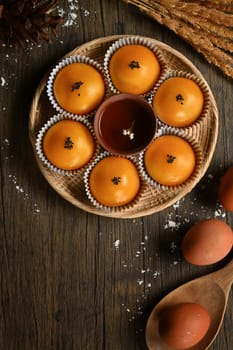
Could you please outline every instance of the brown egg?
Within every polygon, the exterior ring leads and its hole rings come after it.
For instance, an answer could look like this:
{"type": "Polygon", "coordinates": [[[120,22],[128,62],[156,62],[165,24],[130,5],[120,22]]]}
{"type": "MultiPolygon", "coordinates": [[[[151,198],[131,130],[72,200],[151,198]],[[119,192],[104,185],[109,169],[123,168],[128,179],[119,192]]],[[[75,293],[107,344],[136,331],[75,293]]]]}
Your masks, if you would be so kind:
{"type": "Polygon", "coordinates": [[[233,240],[233,235],[232,230],[229,225],[228,225],[222,221],[215,219],[210,219],[201,221],[194,225],[188,230],[183,239],[182,244],[182,252],[185,259],[190,263],[196,265],[207,265],[215,263],[219,261],[225,257],[229,253],[232,248],[233,240]]]}
{"type": "Polygon", "coordinates": [[[210,317],[206,309],[200,305],[195,303],[182,303],[178,304],[172,305],[162,311],[159,321],[159,331],[161,338],[166,344],[170,346],[174,349],[187,349],[195,345],[204,337],[208,330],[211,322],[210,317]]]}
{"type": "Polygon", "coordinates": [[[220,202],[225,209],[229,211],[233,211],[233,166],[230,166],[220,180],[220,184],[218,190],[218,197],[220,202]]]}

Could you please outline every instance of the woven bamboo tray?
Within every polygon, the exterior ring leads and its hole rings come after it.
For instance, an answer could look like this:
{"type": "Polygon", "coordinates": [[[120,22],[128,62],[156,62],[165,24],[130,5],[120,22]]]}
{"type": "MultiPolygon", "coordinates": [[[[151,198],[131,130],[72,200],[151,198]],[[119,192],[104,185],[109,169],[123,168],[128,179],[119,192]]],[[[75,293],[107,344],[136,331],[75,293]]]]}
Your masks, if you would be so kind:
{"type": "MultiPolygon", "coordinates": [[[[82,171],[77,175],[69,177],[64,175],[60,175],[48,169],[42,162],[37,155],[35,147],[35,143],[38,131],[50,117],[56,114],[56,112],[51,105],[46,93],[46,84],[49,73],[45,75],[37,89],[32,102],[29,119],[29,134],[32,145],[39,168],[45,178],[55,191],[65,199],[74,205],[88,212],[104,216],[119,218],[132,218],[149,215],[162,210],[170,206],[190,192],[203,176],[209,165],[213,155],[216,144],[218,131],[218,111],[214,97],[204,78],[197,68],[185,57],[180,53],[167,45],[151,38],[145,38],[159,47],[170,68],[174,70],[180,70],[194,74],[206,84],[208,88],[210,96],[210,104],[208,116],[202,119],[186,130],[187,137],[192,137],[199,144],[202,154],[202,163],[198,173],[194,179],[181,189],[173,187],[164,190],[152,187],[142,179],[144,190],[140,199],[135,205],[125,209],[119,208],[114,208],[111,212],[96,208],[91,204],[85,192],[82,171]]],[[[88,42],[76,48],[65,56],[81,54],[90,57],[103,64],[104,55],[109,46],[115,41],[123,37],[121,36],[108,36],[88,42]]]]}

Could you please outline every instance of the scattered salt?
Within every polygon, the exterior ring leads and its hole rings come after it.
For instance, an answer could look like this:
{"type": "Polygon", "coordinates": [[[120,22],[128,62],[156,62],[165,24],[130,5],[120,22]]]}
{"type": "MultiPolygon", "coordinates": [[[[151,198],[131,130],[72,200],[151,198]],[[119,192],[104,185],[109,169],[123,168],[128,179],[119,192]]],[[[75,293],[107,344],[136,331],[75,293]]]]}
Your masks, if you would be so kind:
{"type": "Polygon", "coordinates": [[[224,209],[218,201],[217,204],[215,211],[215,215],[214,213],[215,218],[219,217],[224,218],[226,217],[226,213],[224,209]]]}
{"type": "Polygon", "coordinates": [[[90,15],[90,13],[86,8],[84,11],[84,15],[85,17],[90,15]]]}
{"type": "MultiPolygon", "coordinates": [[[[4,160],[8,160],[14,158],[14,156],[11,152],[10,154],[10,143],[8,139],[6,138],[5,138],[2,143],[1,147],[2,151],[3,149],[2,156],[4,160]]],[[[4,108],[1,109],[4,110],[4,108]]]]}
{"type": "Polygon", "coordinates": [[[90,11],[87,9],[82,7],[79,0],[68,0],[67,5],[68,3],[68,7],[66,11],[63,7],[59,7],[57,11],[59,16],[60,16],[66,19],[65,20],[63,24],[63,27],[68,27],[76,25],[78,25],[78,11],[82,11],[84,17],[90,16],[90,11]]]}
{"type": "Polygon", "coordinates": [[[143,285],[144,281],[139,279],[137,281],[138,285],[143,285]]]}
{"type": "Polygon", "coordinates": [[[58,16],[63,17],[65,16],[65,10],[62,8],[58,8],[58,16]]]}
{"type": "Polygon", "coordinates": [[[160,272],[156,271],[153,273],[153,277],[154,279],[158,278],[158,277],[160,274],[160,272]]]}
{"type": "Polygon", "coordinates": [[[167,220],[169,221],[165,224],[164,228],[166,229],[173,228],[179,228],[180,227],[180,223],[176,222],[172,220],[167,220]]]}
{"type": "Polygon", "coordinates": [[[178,209],[180,207],[180,203],[182,202],[178,201],[174,204],[173,205],[173,209],[178,209]]]}
{"type": "Polygon", "coordinates": [[[8,177],[10,179],[11,183],[15,185],[15,188],[18,193],[24,194],[24,199],[27,199],[28,198],[28,194],[26,193],[25,192],[21,186],[17,183],[17,179],[15,175],[9,174],[8,177]]]}
{"type": "Polygon", "coordinates": [[[77,12],[79,9],[79,0],[68,0],[68,7],[67,12],[61,7],[58,8],[58,14],[60,17],[64,17],[66,19],[63,24],[63,27],[69,27],[75,25],[77,25],[77,16],[78,18],[77,12]]]}
{"type": "Polygon", "coordinates": [[[177,247],[175,243],[176,242],[171,242],[170,245],[169,250],[171,254],[172,252],[172,255],[175,251],[177,247]]]}
{"type": "Polygon", "coordinates": [[[78,23],[76,22],[77,18],[77,14],[75,13],[68,13],[67,18],[68,19],[64,22],[63,26],[65,27],[72,26],[78,23]]]}
{"type": "Polygon", "coordinates": [[[38,204],[35,203],[34,206],[34,211],[35,213],[39,213],[40,211],[39,206],[38,208],[38,204]]]}
{"type": "MultiPolygon", "coordinates": [[[[30,196],[29,195],[23,188],[23,187],[18,184],[18,181],[16,176],[12,174],[9,174],[8,177],[11,182],[11,183],[15,185],[15,190],[16,188],[17,193],[21,195],[24,201],[29,200],[30,200],[30,196]]],[[[40,213],[40,209],[38,204],[36,203],[32,204],[33,214],[37,214],[40,213]]]]}
{"type": "Polygon", "coordinates": [[[190,218],[185,218],[184,221],[185,223],[189,223],[190,222],[190,218]]]}
{"type": "Polygon", "coordinates": [[[5,137],[3,144],[4,142],[4,145],[8,147],[10,144],[9,140],[6,138],[5,137]]]}
{"type": "Polygon", "coordinates": [[[119,239],[115,241],[114,244],[115,248],[118,249],[119,249],[120,244],[120,240],[119,239]]]}
{"type": "Polygon", "coordinates": [[[3,87],[7,85],[7,83],[4,77],[3,76],[0,78],[1,80],[0,86],[3,87]]]}
{"type": "Polygon", "coordinates": [[[16,185],[16,190],[20,193],[24,193],[24,192],[23,188],[18,185],[16,185]]]}
{"type": "Polygon", "coordinates": [[[79,5],[79,0],[68,0],[68,2],[70,9],[76,9],[74,8],[78,9],[79,5]]]}
{"type": "Polygon", "coordinates": [[[133,321],[135,318],[135,316],[132,316],[130,320],[129,318],[129,322],[133,321]]]}

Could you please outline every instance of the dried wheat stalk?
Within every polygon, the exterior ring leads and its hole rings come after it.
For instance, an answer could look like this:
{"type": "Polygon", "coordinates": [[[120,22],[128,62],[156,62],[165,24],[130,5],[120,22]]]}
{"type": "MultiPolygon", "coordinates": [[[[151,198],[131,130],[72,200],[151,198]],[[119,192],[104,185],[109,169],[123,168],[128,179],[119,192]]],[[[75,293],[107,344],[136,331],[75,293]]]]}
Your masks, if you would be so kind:
{"type": "Polygon", "coordinates": [[[192,0],[192,2],[180,0],[122,0],[127,3],[136,6],[140,11],[151,17],[161,24],[166,26],[187,41],[199,52],[206,58],[208,62],[216,66],[229,77],[233,79],[233,1],[227,0],[213,0],[209,1],[199,0],[192,0]]]}

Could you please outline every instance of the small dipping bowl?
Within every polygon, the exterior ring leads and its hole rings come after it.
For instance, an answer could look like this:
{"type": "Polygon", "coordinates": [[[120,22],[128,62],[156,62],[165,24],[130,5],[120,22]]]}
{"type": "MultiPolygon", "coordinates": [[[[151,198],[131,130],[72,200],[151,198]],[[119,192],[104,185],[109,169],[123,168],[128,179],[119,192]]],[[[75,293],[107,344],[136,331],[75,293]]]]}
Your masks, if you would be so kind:
{"type": "Polygon", "coordinates": [[[98,141],[104,149],[112,153],[125,156],[137,154],[146,148],[151,142],[155,136],[157,125],[157,121],[153,110],[150,104],[141,96],[130,94],[126,94],[122,94],[114,95],[104,101],[99,107],[94,118],[94,129],[98,141]]]}

